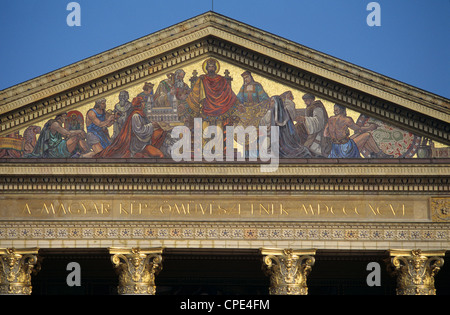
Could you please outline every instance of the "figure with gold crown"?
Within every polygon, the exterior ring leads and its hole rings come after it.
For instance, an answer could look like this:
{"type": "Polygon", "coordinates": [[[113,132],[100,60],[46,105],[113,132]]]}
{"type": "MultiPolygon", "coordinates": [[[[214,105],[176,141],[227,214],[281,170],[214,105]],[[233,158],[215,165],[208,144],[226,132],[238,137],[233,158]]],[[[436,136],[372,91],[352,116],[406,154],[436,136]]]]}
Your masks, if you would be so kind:
{"type": "Polygon", "coordinates": [[[186,100],[188,108],[187,110],[192,118],[202,118],[203,124],[203,129],[209,126],[216,126],[225,131],[226,126],[236,124],[236,116],[239,104],[237,97],[233,91],[227,78],[219,74],[220,64],[216,59],[210,58],[205,61],[202,66],[204,73],[198,77],[192,85],[192,89],[186,100]]]}

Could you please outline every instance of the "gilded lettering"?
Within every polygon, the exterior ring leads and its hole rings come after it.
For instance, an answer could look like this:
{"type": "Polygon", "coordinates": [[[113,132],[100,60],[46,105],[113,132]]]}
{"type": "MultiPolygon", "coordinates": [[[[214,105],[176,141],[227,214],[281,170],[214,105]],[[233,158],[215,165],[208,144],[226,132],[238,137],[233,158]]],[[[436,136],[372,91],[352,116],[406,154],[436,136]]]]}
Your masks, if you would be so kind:
{"type": "Polygon", "coordinates": [[[49,209],[46,204],[47,203],[43,203],[43,205],[41,213],[44,213],[44,210],[46,214],[55,214],[55,211],[53,203],[50,203],[50,211],[49,209]]]}
{"type": "Polygon", "coordinates": [[[392,204],[389,204],[389,206],[394,216],[396,216],[396,214],[392,206],[392,204]]]}
{"type": "MultiPolygon", "coordinates": [[[[138,214],[138,215],[142,214],[142,205],[141,203],[137,204],[134,202],[130,202],[129,204],[129,208],[125,208],[122,203],[120,203],[119,208],[119,214],[128,215],[134,215],[138,214]]],[[[97,215],[100,211],[103,215],[105,213],[109,213],[111,209],[110,208],[111,204],[105,203],[107,204],[101,203],[101,208],[98,208],[97,205],[94,205],[97,215]]]]}
{"type": "Polygon", "coordinates": [[[127,215],[130,213],[124,208],[122,203],[120,203],[119,210],[119,214],[123,214],[127,215]]]}
{"type": "Polygon", "coordinates": [[[130,204],[130,215],[136,214],[136,210],[137,210],[135,206],[135,204],[136,203],[132,202],[130,204]]]}
{"type": "Polygon", "coordinates": [[[376,210],[373,208],[371,204],[369,204],[369,206],[374,215],[380,215],[381,217],[381,214],[379,210],[379,207],[376,207],[376,210]]]}
{"type": "Polygon", "coordinates": [[[220,205],[218,205],[219,210],[224,212],[222,213],[226,215],[231,215],[235,214],[240,215],[241,213],[240,204],[234,205],[230,207],[226,208],[225,208],[220,205]]]}
{"type": "Polygon", "coordinates": [[[78,204],[79,206],[79,204],[75,202],[76,203],[69,204],[67,209],[68,211],[68,213],[73,214],[78,214],[82,213],[80,207],[76,207],[78,204]]]}
{"type": "MultiPolygon", "coordinates": [[[[343,213],[347,216],[350,214],[348,213],[347,213],[345,205],[344,205],[342,209],[343,213]]],[[[356,205],[353,210],[353,212],[357,215],[359,215],[356,205]]],[[[377,210],[378,212],[378,209],[377,210]]]]}
{"type": "Polygon", "coordinates": [[[203,204],[195,204],[196,214],[197,212],[197,206],[199,207],[202,214],[203,215],[205,215],[205,211],[202,205],[203,204]]]}
{"type": "Polygon", "coordinates": [[[165,201],[164,204],[163,203],[160,207],[160,211],[163,215],[165,213],[164,210],[164,208],[162,207],[166,206],[168,207],[168,211],[169,213],[172,212],[172,208],[168,203],[167,205],[167,201],[165,201]]]}
{"type": "Polygon", "coordinates": [[[23,210],[23,214],[27,214],[31,215],[31,211],[29,207],[28,203],[26,203],[24,208],[23,210]]]}
{"type": "Polygon", "coordinates": [[[62,211],[63,214],[67,214],[67,212],[65,208],[64,203],[61,203],[58,209],[58,213],[59,215],[62,211]]]}
{"type": "Polygon", "coordinates": [[[223,213],[225,215],[229,212],[226,208],[222,208],[220,204],[218,206],[219,213],[223,213]]]}
{"type": "Polygon", "coordinates": [[[380,198],[366,199],[365,204],[361,205],[362,199],[353,200],[349,198],[323,199],[315,200],[311,199],[279,198],[264,198],[252,199],[248,201],[235,198],[216,198],[195,200],[178,197],[163,199],[156,198],[150,202],[148,199],[133,195],[132,199],[114,200],[110,201],[101,199],[75,198],[64,200],[57,196],[53,201],[27,199],[17,206],[17,214],[25,217],[34,216],[43,219],[57,217],[74,217],[89,216],[93,218],[113,214],[122,219],[132,216],[150,219],[154,216],[163,217],[170,219],[192,216],[197,218],[214,219],[222,220],[226,217],[232,219],[256,217],[267,218],[272,217],[276,220],[282,217],[294,220],[300,220],[304,218],[315,218],[320,220],[346,218],[371,219],[382,218],[396,220],[413,216],[419,207],[411,201],[402,204],[402,200],[383,200],[380,198]]]}
{"type": "Polygon", "coordinates": [[[284,204],[280,203],[280,215],[286,214],[284,215],[289,215],[289,213],[284,207],[283,209],[283,205],[284,204]]]}
{"type": "Polygon", "coordinates": [[[102,214],[109,214],[111,209],[109,208],[112,206],[108,203],[103,204],[102,202],[102,214]]]}
{"type": "MultiPolygon", "coordinates": [[[[203,206],[200,202],[198,205],[200,208],[200,212],[203,214],[201,215],[205,215],[207,212],[206,213],[207,209],[206,207],[206,212],[204,207],[203,209],[203,206]]],[[[212,204],[209,204],[209,213],[211,216],[212,212],[212,204]]],[[[195,212],[197,212],[197,204],[195,206],[195,212]]]]}
{"type": "MultiPolygon", "coordinates": [[[[321,204],[319,203],[317,207],[317,214],[320,215],[321,213],[321,209],[324,209],[322,208],[324,207],[321,208],[321,204]]],[[[324,213],[323,213],[324,215],[328,214],[329,210],[329,209],[328,205],[323,205],[325,208],[326,209],[324,213]]]]}
{"type": "Polygon", "coordinates": [[[326,213],[330,212],[332,215],[336,215],[335,214],[333,210],[333,208],[331,205],[330,207],[327,205],[325,205],[326,209],[326,213]]]}
{"type": "Polygon", "coordinates": [[[264,212],[269,215],[272,214],[273,214],[273,204],[268,204],[266,209],[262,204],[259,204],[260,215],[264,214],[262,213],[264,212]]]}
{"type": "Polygon", "coordinates": [[[83,209],[85,215],[86,214],[87,214],[88,211],[87,208],[83,202],[81,205],[83,209]]]}
{"type": "Polygon", "coordinates": [[[186,214],[190,214],[189,204],[188,203],[186,208],[184,204],[181,204],[180,209],[177,204],[174,204],[175,211],[179,214],[183,214],[182,213],[186,215],[186,214]]]}
{"type": "Polygon", "coordinates": [[[96,206],[98,205],[94,203],[94,207],[96,214],[99,214],[101,210],[98,210],[100,209],[96,206]]]}
{"type": "MultiPolygon", "coordinates": [[[[302,204],[302,206],[306,214],[308,215],[308,210],[306,206],[304,205],[306,204],[302,204]]],[[[310,210],[312,215],[314,215],[314,210],[311,204],[309,206],[309,210],[310,210]]]]}
{"type": "Polygon", "coordinates": [[[143,213],[143,209],[144,210],[148,208],[148,204],[146,203],[140,203],[139,206],[139,211],[141,215],[143,213]]]}
{"type": "MultiPolygon", "coordinates": [[[[389,204],[389,207],[392,212],[394,216],[396,216],[398,211],[396,213],[396,209],[395,211],[394,208],[392,204],[389,204]]],[[[402,204],[402,214],[400,215],[405,216],[405,206],[406,205],[402,204]]]]}

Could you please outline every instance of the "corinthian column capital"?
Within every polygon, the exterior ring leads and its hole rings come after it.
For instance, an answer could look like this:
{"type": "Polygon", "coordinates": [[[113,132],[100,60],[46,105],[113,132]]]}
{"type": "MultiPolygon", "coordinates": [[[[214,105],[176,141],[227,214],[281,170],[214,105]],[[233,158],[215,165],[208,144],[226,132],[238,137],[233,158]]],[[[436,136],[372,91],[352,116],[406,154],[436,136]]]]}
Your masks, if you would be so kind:
{"type": "Polygon", "coordinates": [[[0,248],[0,295],[30,295],[32,291],[31,278],[32,271],[37,272],[39,267],[37,255],[39,250],[38,248],[25,249],[5,248],[0,248]]]}
{"type": "Polygon", "coordinates": [[[128,249],[114,248],[110,248],[111,260],[114,265],[119,276],[119,280],[118,293],[122,295],[154,295],[156,291],[155,280],[155,276],[162,270],[162,248],[146,249],[134,248],[128,249]]]}
{"type": "Polygon", "coordinates": [[[434,278],[444,263],[445,251],[423,251],[419,250],[390,250],[390,265],[387,266],[391,274],[397,277],[397,295],[435,295],[436,291],[434,283],[434,278]]]}
{"type": "Polygon", "coordinates": [[[266,274],[270,276],[271,286],[269,291],[271,295],[308,295],[307,278],[315,262],[314,256],[316,251],[312,249],[308,250],[278,249],[261,249],[261,254],[263,255],[264,269],[266,274]]]}

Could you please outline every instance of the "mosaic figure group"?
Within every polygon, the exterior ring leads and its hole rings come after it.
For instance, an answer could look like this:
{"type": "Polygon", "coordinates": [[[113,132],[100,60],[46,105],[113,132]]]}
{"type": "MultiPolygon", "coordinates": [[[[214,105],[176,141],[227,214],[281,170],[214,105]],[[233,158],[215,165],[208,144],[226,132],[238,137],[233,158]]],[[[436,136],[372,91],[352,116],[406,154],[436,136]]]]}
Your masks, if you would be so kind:
{"type": "Polygon", "coordinates": [[[232,79],[227,70],[223,76],[219,74],[220,64],[217,60],[210,58],[203,63],[203,74],[197,77],[198,72],[194,71],[190,86],[184,82],[185,72],[181,69],[167,75],[167,79],[161,80],[154,94],[152,82],[145,83],[142,91],[131,100],[128,91],[121,91],[113,109],[107,109],[106,99],[99,99],[85,115],[77,111],[60,114],[47,122],[39,133],[35,133],[37,139],[23,156],[29,158],[75,158],[79,157],[104,158],[170,158],[170,149],[173,142],[170,131],[174,126],[183,125],[193,128],[193,118],[202,118],[203,127],[215,125],[224,130],[226,126],[279,126],[279,158],[361,158],[361,149],[371,153],[369,157],[389,158],[394,156],[382,152],[371,134],[378,126],[372,123],[363,125],[356,123],[352,118],[347,116],[345,107],[335,104],[334,113],[330,118],[323,103],[310,93],[303,96],[304,108],[296,108],[292,91],[285,91],[279,95],[269,96],[262,85],[254,80],[249,70],[242,73],[243,84],[237,94],[233,91],[230,83],[232,79]]]}

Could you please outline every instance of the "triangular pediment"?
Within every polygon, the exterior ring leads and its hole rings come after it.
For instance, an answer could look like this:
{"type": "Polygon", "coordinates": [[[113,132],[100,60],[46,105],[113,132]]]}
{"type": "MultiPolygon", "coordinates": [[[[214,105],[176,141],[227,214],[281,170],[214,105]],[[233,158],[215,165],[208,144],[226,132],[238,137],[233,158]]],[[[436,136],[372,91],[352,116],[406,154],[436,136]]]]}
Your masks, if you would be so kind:
{"type": "MultiPolygon", "coordinates": [[[[214,58],[220,68],[218,74],[231,85],[232,92],[237,98],[237,103],[228,107],[236,109],[235,114],[226,115],[226,110],[218,110],[217,115],[220,119],[210,120],[209,124],[236,116],[245,126],[252,125],[258,126],[270,107],[269,101],[260,100],[251,105],[249,93],[240,93],[244,86],[242,73],[249,72],[268,98],[288,92],[292,93],[294,102],[292,115],[305,116],[306,105],[302,98],[308,93],[323,104],[328,117],[334,116],[334,104],[347,108],[347,115],[361,127],[377,124],[377,129],[370,132],[374,145],[391,158],[434,157],[448,157],[450,106],[449,100],[386,77],[212,12],[209,12],[111,50],[7,89],[0,92],[0,135],[3,139],[2,150],[16,150],[9,157],[24,157],[33,151],[29,142],[38,141],[41,134],[36,134],[37,129],[43,130],[47,122],[63,112],[68,113],[74,127],[77,123],[88,134],[86,116],[98,100],[106,99],[106,110],[113,111],[118,103],[120,92],[127,91],[129,103],[142,92],[145,83],[153,83],[153,95],[158,94],[158,88],[173,79],[177,69],[185,72],[184,82],[187,86],[185,98],[176,96],[176,105],[165,97],[154,100],[152,113],[146,117],[165,125],[163,129],[167,135],[175,126],[185,125],[187,118],[203,118],[192,100],[188,102],[196,83],[204,73],[206,59],[214,58]],[[174,112],[166,112],[171,105],[174,112]]],[[[358,148],[362,157],[381,157],[368,151],[369,146],[358,148]]],[[[295,117],[291,117],[298,130],[308,128],[300,125],[295,117]]],[[[203,86],[198,95],[201,105],[205,90],[203,86]]],[[[110,137],[114,135],[114,124],[107,127],[110,137]]],[[[302,145],[313,131],[306,130],[302,145]]],[[[63,126],[69,129],[69,121],[63,126]]],[[[300,154],[291,158],[302,158],[300,154]]],[[[351,130],[351,137],[357,135],[351,130]]],[[[64,158],[74,157],[66,154],[64,158]]]]}
{"type": "Polygon", "coordinates": [[[197,248],[226,250],[266,248],[267,244],[282,248],[318,248],[329,256],[346,249],[353,256],[356,249],[365,252],[420,245],[419,251],[448,249],[449,199],[449,100],[365,69],[215,13],[208,12],[196,17],[97,55],[7,89],[0,91],[0,217],[0,245],[5,248],[34,246],[57,251],[74,248],[77,254],[86,249],[104,253],[105,247],[112,251],[119,244],[125,248],[176,248],[190,253],[197,248]]]}

